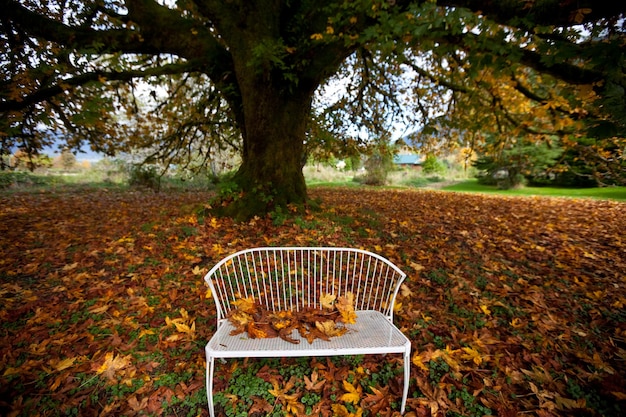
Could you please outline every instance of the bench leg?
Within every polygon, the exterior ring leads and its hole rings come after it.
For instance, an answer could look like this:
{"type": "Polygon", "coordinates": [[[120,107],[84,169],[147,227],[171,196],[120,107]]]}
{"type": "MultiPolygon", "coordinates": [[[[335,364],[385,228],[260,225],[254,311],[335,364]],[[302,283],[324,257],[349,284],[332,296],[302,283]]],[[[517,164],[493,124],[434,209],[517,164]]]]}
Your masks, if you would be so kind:
{"type": "Polygon", "coordinates": [[[214,372],[215,360],[211,355],[211,357],[207,355],[206,383],[207,395],[208,405],[210,417],[215,417],[214,407],[213,400],[213,378],[214,372]]]}
{"type": "Polygon", "coordinates": [[[408,391],[410,379],[410,346],[404,353],[404,381],[403,396],[401,406],[401,411],[400,409],[401,414],[404,414],[408,395],[408,391]]]}

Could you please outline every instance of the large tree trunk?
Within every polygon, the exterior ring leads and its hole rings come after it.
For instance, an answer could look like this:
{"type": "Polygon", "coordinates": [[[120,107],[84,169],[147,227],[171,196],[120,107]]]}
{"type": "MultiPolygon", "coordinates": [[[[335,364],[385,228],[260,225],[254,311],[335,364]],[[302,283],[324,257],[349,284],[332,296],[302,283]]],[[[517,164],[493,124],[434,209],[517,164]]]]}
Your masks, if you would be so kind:
{"type": "Polygon", "coordinates": [[[242,220],[273,211],[278,207],[284,208],[288,206],[293,208],[302,207],[306,201],[306,187],[302,170],[303,166],[305,133],[312,102],[312,91],[287,92],[268,83],[264,85],[257,81],[249,84],[240,82],[242,96],[243,124],[240,126],[243,138],[242,164],[234,177],[234,187],[228,189],[228,193],[222,195],[216,207],[216,213],[242,220]]]}
{"type": "MultiPolygon", "coordinates": [[[[222,91],[227,98],[243,140],[242,164],[234,178],[234,186],[230,191],[230,196],[222,194],[216,213],[242,220],[281,208],[302,206],[306,201],[306,188],[302,170],[303,166],[305,133],[310,114],[313,94],[320,82],[334,72],[351,50],[344,46],[319,48],[315,53],[302,51],[294,47],[287,47],[289,39],[284,36],[290,23],[289,15],[299,9],[296,1],[293,9],[286,2],[274,0],[259,1],[223,2],[216,1],[207,3],[224,42],[228,45],[231,56],[234,76],[222,91]],[[302,65],[303,60],[309,61],[309,65],[302,65]]],[[[220,78],[213,81],[220,84],[225,78],[220,78]]],[[[324,27],[327,18],[323,18],[323,23],[317,26],[324,27]]]]}

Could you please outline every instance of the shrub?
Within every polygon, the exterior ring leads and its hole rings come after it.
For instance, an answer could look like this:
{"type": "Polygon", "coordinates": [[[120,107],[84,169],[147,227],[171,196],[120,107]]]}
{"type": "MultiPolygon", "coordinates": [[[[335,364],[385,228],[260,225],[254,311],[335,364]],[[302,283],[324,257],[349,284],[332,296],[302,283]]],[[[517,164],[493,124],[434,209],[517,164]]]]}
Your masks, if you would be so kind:
{"type": "Polygon", "coordinates": [[[128,182],[130,186],[139,187],[144,187],[158,192],[160,190],[161,178],[155,166],[138,164],[140,165],[131,165],[128,173],[129,175],[128,182]]]}
{"type": "Polygon", "coordinates": [[[446,166],[435,156],[430,153],[425,159],[422,165],[422,172],[425,174],[437,174],[441,175],[445,174],[446,170],[446,166]]]}

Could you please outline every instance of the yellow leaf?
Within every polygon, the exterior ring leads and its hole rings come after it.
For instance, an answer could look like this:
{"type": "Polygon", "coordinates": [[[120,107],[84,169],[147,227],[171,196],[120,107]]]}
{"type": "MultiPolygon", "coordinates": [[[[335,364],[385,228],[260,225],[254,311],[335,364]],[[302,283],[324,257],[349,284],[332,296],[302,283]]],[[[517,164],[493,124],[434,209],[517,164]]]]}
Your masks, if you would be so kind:
{"type": "Polygon", "coordinates": [[[513,328],[521,328],[527,325],[518,318],[513,318],[510,323],[513,328]]]}
{"type": "Polygon", "coordinates": [[[18,375],[20,373],[20,369],[18,368],[11,367],[7,367],[4,372],[3,375],[4,376],[18,375]]]}
{"type": "Polygon", "coordinates": [[[248,334],[252,339],[261,338],[267,338],[267,333],[258,327],[255,323],[251,322],[252,323],[248,323],[247,330],[248,334]]]}
{"type": "Polygon", "coordinates": [[[178,332],[188,334],[193,336],[195,332],[195,322],[191,324],[191,326],[188,325],[183,323],[174,322],[173,324],[174,324],[178,332]]]}
{"type": "Polygon", "coordinates": [[[332,294],[323,294],[320,298],[320,302],[322,306],[323,307],[321,308],[332,309],[336,298],[336,295],[332,294]]]}
{"type": "Polygon", "coordinates": [[[58,362],[54,367],[57,371],[60,371],[68,368],[72,366],[76,360],[77,358],[78,357],[74,357],[70,358],[67,358],[63,360],[58,362]]]}
{"type": "Polygon", "coordinates": [[[152,335],[156,333],[154,331],[149,329],[147,330],[146,331],[145,329],[141,331],[138,337],[138,339],[141,339],[143,336],[148,335],[152,335]]]}
{"type": "Polygon", "coordinates": [[[429,371],[429,368],[423,363],[429,360],[429,359],[424,357],[424,355],[420,354],[415,354],[412,359],[412,362],[421,369],[425,371],[429,371]]]}
{"type": "Polygon", "coordinates": [[[283,396],[283,392],[280,388],[277,380],[273,379],[272,378],[271,382],[273,386],[273,389],[269,389],[268,392],[273,396],[279,398],[282,394],[283,396]]]}
{"type": "Polygon", "coordinates": [[[323,35],[320,33],[315,33],[310,36],[310,39],[315,40],[321,40],[323,39],[323,35]]]}
{"type": "Polygon", "coordinates": [[[491,315],[491,311],[489,310],[487,305],[480,305],[480,308],[483,313],[488,316],[491,315]]]}
{"type": "Polygon", "coordinates": [[[285,398],[287,402],[286,406],[286,410],[288,413],[290,412],[297,416],[301,415],[305,415],[305,405],[297,401],[297,395],[292,395],[294,396],[285,396],[285,398]]]}
{"type": "Polygon", "coordinates": [[[333,416],[338,417],[361,417],[362,415],[362,410],[360,407],[356,407],[356,409],[355,413],[350,413],[344,405],[338,404],[334,404],[331,406],[333,411],[333,416]]]}
{"type": "Polygon", "coordinates": [[[117,382],[115,377],[118,372],[130,365],[130,356],[124,356],[116,355],[112,352],[108,352],[105,356],[105,360],[102,365],[98,368],[96,372],[98,375],[103,374],[107,377],[108,380],[112,382],[117,382]]]}
{"type": "Polygon", "coordinates": [[[450,350],[448,346],[447,345],[446,350],[442,351],[441,352],[441,356],[444,360],[449,366],[451,368],[456,372],[459,372],[460,368],[460,366],[458,362],[451,356],[458,351],[454,350],[450,350]]]}
{"type": "Polygon", "coordinates": [[[292,313],[288,311],[280,311],[275,313],[270,314],[271,324],[274,329],[280,330],[289,326],[292,322],[292,313]]]}
{"type": "Polygon", "coordinates": [[[67,264],[63,266],[62,270],[65,271],[69,271],[77,268],[78,267],[78,263],[76,262],[72,264],[67,264]]]}
{"type": "Polygon", "coordinates": [[[241,298],[232,302],[233,305],[239,310],[243,312],[250,313],[254,312],[255,308],[256,308],[255,303],[254,297],[249,297],[245,298],[241,298]]]}
{"type": "Polygon", "coordinates": [[[89,312],[93,314],[100,314],[106,312],[109,308],[110,306],[105,304],[105,305],[98,307],[94,306],[88,309],[89,312]]]}
{"type": "Polygon", "coordinates": [[[475,364],[480,365],[482,362],[482,357],[479,352],[469,347],[463,347],[462,350],[466,353],[461,357],[464,359],[468,360],[472,360],[475,364]]]}
{"type": "Polygon", "coordinates": [[[360,385],[356,387],[346,380],[343,380],[343,386],[347,393],[344,393],[340,398],[341,401],[349,403],[357,404],[360,402],[362,389],[360,385]]]}
{"type": "Polygon", "coordinates": [[[406,284],[403,283],[400,288],[401,296],[402,297],[409,297],[413,296],[413,293],[406,284]]]}
{"type": "Polygon", "coordinates": [[[557,394],[555,397],[557,408],[561,410],[574,409],[578,409],[585,408],[586,404],[585,399],[577,399],[579,400],[564,398],[557,394]]]}
{"type": "Polygon", "coordinates": [[[350,414],[345,406],[340,404],[333,404],[332,406],[333,414],[334,416],[339,417],[348,417],[351,415],[350,414]]]}
{"type": "Polygon", "coordinates": [[[346,331],[346,329],[337,327],[335,322],[331,320],[321,322],[315,322],[315,325],[318,330],[323,333],[330,337],[343,335],[346,331]]]}
{"type": "Polygon", "coordinates": [[[252,316],[244,312],[238,311],[233,311],[229,316],[229,320],[231,320],[235,324],[242,325],[246,325],[250,322],[252,321],[252,316]]]}
{"type": "Polygon", "coordinates": [[[424,269],[424,268],[425,267],[420,264],[413,262],[411,262],[409,266],[417,272],[418,272],[424,269]]]}
{"type": "Polygon", "coordinates": [[[340,313],[343,322],[347,324],[352,324],[356,323],[356,314],[354,310],[354,293],[349,292],[344,296],[338,297],[337,302],[335,306],[340,313]]]}

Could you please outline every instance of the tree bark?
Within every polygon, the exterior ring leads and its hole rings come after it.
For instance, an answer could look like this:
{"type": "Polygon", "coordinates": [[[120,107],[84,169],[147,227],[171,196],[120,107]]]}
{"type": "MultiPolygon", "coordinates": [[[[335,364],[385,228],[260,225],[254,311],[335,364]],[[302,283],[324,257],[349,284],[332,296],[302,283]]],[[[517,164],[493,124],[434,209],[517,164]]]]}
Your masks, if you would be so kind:
{"type": "Polygon", "coordinates": [[[248,88],[242,88],[243,125],[241,129],[243,141],[242,163],[233,179],[234,187],[226,187],[227,192],[222,194],[214,206],[216,214],[232,217],[238,220],[245,220],[253,216],[270,212],[279,207],[302,207],[306,202],[306,187],[304,177],[302,172],[306,126],[310,111],[313,93],[309,90],[286,94],[269,83],[265,86],[258,82],[249,83],[244,80],[240,86],[248,84],[248,88]]]}
{"type": "Polygon", "coordinates": [[[279,209],[302,207],[306,202],[307,194],[303,173],[304,143],[314,92],[322,80],[332,74],[351,50],[340,42],[322,48],[314,53],[308,51],[309,66],[300,66],[299,50],[293,48],[285,55],[280,52],[288,44],[283,35],[285,23],[290,21],[285,4],[280,1],[269,0],[257,2],[226,3],[219,1],[205,3],[206,13],[212,17],[231,53],[234,78],[230,89],[239,92],[229,103],[243,139],[242,163],[232,181],[220,195],[214,207],[215,214],[229,216],[241,221],[279,209]]]}

